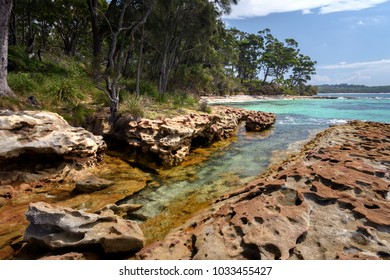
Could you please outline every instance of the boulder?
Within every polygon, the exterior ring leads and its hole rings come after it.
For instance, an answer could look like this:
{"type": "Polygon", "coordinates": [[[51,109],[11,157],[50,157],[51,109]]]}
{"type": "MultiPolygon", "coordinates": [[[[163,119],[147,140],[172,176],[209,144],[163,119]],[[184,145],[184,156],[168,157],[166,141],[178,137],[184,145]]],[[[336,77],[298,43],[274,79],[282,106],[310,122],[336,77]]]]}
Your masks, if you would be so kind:
{"type": "Polygon", "coordinates": [[[0,110],[0,139],[2,139],[0,146],[0,166],[2,170],[10,170],[15,169],[19,170],[24,168],[33,169],[39,169],[51,167],[59,162],[67,161],[75,163],[81,166],[90,165],[94,163],[99,159],[106,147],[106,146],[101,136],[96,136],[82,128],[70,126],[62,117],[55,113],[39,111],[26,111],[14,112],[7,110],[0,110]]]}
{"type": "Polygon", "coordinates": [[[90,245],[100,245],[106,253],[120,253],[140,250],[144,245],[144,236],[137,223],[133,221],[125,220],[115,215],[112,215],[106,212],[100,215],[88,213],[64,207],[55,207],[43,202],[39,202],[30,204],[26,214],[27,219],[30,223],[25,233],[24,240],[42,246],[47,247],[52,250],[63,248],[75,248],[90,245]]]}
{"type": "Polygon", "coordinates": [[[253,131],[258,132],[264,130],[275,122],[275,117],[274,115],[270,113],[258,112],[254,112],[250,114],[249,114],[246,120],[246,122],[245,126],[247,131],[253,131]]]}

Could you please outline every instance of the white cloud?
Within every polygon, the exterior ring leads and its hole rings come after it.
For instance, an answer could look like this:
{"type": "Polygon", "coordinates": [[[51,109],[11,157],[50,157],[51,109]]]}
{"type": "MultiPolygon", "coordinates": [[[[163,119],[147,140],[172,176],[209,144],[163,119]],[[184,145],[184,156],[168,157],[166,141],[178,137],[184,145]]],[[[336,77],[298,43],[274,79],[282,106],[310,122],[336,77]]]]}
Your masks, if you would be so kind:
{"type": "Polygon", "coordinates": [[[341,62],[337,64],[320,66],[319,65],[318,69],[329,69],[327,70],[334,69],[363,69],[361,68],[370,69],[376,69],[385,67],[390,69],[390,59],[381,59],[383,60],[372,61],[351,63],[341,62]]]}
{"type": "Polygon", "coordinates": [[[381,60],[349,63],[345,62],[341,62],[337,64],[330,65],[326,65],[317,67],[317,75],[314,76],[312,80],[314,84],[328,84],[351,83],[355,84],[378,85],[386,85],[390,84],[389,75],[390,77],[390,59],[383,59],[381,60]]]}
{"type": "Polygon", "coordinates": [[[354,11],[369,8],[390,1],[388,0],[240,0],[237,6],[233,6],[232,13],[227,18],[233,19],[254,17],[259,16],[265,16],[273,13],[277,13],[298,11],[302,11],[303,14],[311,13],[313,9],[319,9],[319,13],[323,14],[344,11],[354,11]]]}

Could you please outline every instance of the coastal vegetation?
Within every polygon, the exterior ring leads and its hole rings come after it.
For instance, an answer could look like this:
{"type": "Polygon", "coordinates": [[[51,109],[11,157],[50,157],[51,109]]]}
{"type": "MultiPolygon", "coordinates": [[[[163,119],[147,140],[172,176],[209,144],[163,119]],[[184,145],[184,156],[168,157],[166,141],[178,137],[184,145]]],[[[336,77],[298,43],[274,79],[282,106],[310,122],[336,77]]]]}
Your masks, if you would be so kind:
{"type": "Polygon", "coordinates": [[[0,259],[268,259],[390,259],[388,168],[390,145],[390,124],[347,120],[353,119],[388,122],[388,98],[369,99],[277,98],[249,97],[260,102],[209,106],[204,100],[218,99],[230,101],[235,98],[199,98],[203,95],[268,94],[314,95],[318,88],[307,85],[315,71],[316,62],[302,53],[294,39],[278,40],[268,28],[252,34],[225,27],[222,18],[238,0],[0,0],[0,259]],[[307,142],[307,137],[332,125],[307,142]]]}
{"type": "Polygon", "coordinates": [[[321,93],[390,93],[390,86],[368,86],[364,85],[342,84],[337,84],[333,85],[326,84],[318,86],[318,92],[321,93]]]}
{"type": "Polygon", "coordinates": [[[2,98],[0,102],[3,108],[15,106],[25,108],[38,107],[57,112],[78,124],[92,109],[110,106],[111,122],[115,121],[118,115],[130,108],[138,117],[148,114],[149,109],[144,105],[169,104],[169,108],[190,107],[196,109],[197,98],[201,95],[262,94],[293,94],[310,95],[316,93],[316,88],[306,85],[315,71],[315,61],[300,52],[297,42],[293,39],[279,40],[267,29],[251,34],[226,27],[222,19],[223,15],[228,13],[237,0],[194,1],[180,0],[117,0],[113,1],[95,0],[63,0],[57,1],[11,0],[2,5],[5,21],[1,30],[9,30],[2,35],[3,54],[8,60],[2,67],[2,98]]]}

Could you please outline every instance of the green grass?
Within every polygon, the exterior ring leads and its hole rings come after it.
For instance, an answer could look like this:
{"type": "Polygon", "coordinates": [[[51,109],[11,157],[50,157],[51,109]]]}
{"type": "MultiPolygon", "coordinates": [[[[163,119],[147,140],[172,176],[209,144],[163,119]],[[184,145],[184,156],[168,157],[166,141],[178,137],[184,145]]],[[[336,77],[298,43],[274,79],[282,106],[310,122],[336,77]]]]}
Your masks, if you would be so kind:
{"type": "MultiPolygon", "coordinates": [[[[28,57],[23,47],[11,47],[9,53],[11,68],[8,75],[8,84],[18,98],[0,98],[0,109],[27,110],[47,110],[60,114],[73,125],[81,126],[86,118],[99,108],[108,107],[110,102],[107,96],[96,87],[95,81],[91,78],[92,74],[91,66],[68,56],[52,54],[43,54],[43,61],[28,57]],[[38,101],[37,105],[30,104],[27,99],[32,96],[38,101]]],[[[121,79],[120,84],[120,98],[119,113],[124,114],[130,113],[137,118],[163,118],[187,113],[191,110],[200,110],[207,112],[208,108],[199,104],[199,99],[196,95],[185,92],[159,94],[156,84],[148,81],[140,81],[140,97],[135,96],[136,83],[134,79],[121,79]]]]}
{"type": "Polygon", "coordinates": [[[17,96],[17,100],[5,99],[1,100],[0,104],[0,108],[11,108],[22,110],[46,110],[56,112],[63,116],[72,124],[81,126],[84,119],[93,112],[92,107],[105,106],[108,104],[107,99],[101,91],[97,89],[93,81],[88,75],[86,68],[84,64],[69,57],[61,55],[48,54],[43,56],[43,63],[35,58],[29,58],[22,47],[11,47],[9,53],[9,58],[11,66],[8,76],[8,83],[17,96]],[[39,105],[33,106],[26,101],[31,95],[38,101],[39,105]]]}

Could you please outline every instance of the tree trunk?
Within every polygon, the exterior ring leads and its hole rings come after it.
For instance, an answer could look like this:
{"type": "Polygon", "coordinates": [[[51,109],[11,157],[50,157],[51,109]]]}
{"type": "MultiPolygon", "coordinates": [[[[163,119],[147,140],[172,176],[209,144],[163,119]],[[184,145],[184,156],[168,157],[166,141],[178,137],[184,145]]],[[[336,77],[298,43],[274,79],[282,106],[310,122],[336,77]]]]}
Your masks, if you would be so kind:
{"type": "Polygon", "coordinates": [[[9,20],[11,12],[12,6],[12,0],[0,0],[0,96],[12,96],[14,95],[7,82],[7,77],[8,55],[8,36],[9,20]]]}
{"type": "Polygon", "coordinates": [[[96,0],[88,0],[88,4],[91,15],[92,34],[93,36],[93,55],[95,59],[99,58],[101,54],[101,47],[103,39],[103,37],[100,31],[99,15],[98,8],[98,1],[96,0]]]}
{"type": "Polygon", "coordinates": [[[140,96],[140,85],[141,71],[143,55],[144,39],[144,34],[145,24],[143,24],[142,27],[141,33],[141,37],[139,53],[137,68],[136,79],[136,95],[139,96],[140,96]]]}
{"type": "MultiPolygon", "coordinates": [[[[136,95],[139,96],[140,96],[140,83],[142,67],[143,55],[144,47],[145,31],[145,27],[146,21],[150,14],[153,6],[153,1],[151,5],[150,4],[147,11],[145,15],[143,15],[142,27],[141,34],[140,44],[138,61],[137,65],[136,80],[136,95]]],[[[143,3],[143,7],[145,5],[144,1],[143,3]]]]}
{"type": "Polygon", "coordinates": [[[17,25],[17,17],[15,9],[16,5],[16,0],[13,0],[13,7],[14,7],[11,11],[10,28],[10,40],[9,44],[14,46],[17,45],[17,29],[16,31],[17,25]]]}
{"type": "Polygon", "coordinates": [[[269,72],[269,68],[267,68],[265,72],[264,77],[262,82],[262,86],[264,86],[266,83],[266,79],[268,78],[269,72]]]}

